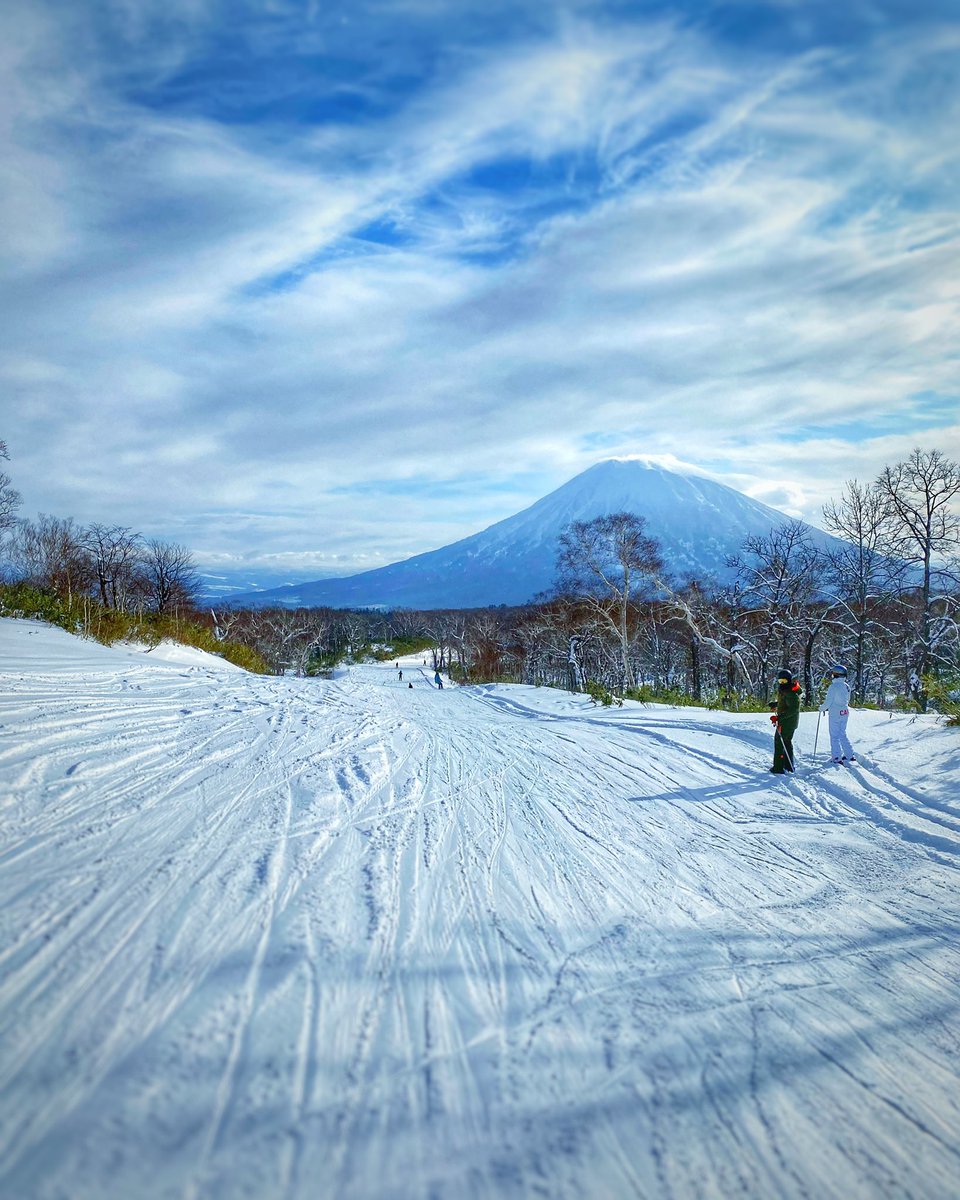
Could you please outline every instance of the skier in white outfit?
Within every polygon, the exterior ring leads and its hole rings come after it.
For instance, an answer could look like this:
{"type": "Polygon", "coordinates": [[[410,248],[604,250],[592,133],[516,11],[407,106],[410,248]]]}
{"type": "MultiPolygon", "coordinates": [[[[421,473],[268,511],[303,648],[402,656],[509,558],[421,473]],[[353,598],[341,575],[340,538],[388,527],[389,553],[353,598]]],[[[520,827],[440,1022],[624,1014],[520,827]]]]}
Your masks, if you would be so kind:
{"type": "Polygon", "coordinates": [[[836,763],[855,762],[856,758],[846,732],[849,713],[849,701],[850,691],[847,681],[847,670],[842,666],[837,665],[830,668],[828,674],[831,680],[819,712],[829,714],[829,729],[832,761],[836,763]]]}

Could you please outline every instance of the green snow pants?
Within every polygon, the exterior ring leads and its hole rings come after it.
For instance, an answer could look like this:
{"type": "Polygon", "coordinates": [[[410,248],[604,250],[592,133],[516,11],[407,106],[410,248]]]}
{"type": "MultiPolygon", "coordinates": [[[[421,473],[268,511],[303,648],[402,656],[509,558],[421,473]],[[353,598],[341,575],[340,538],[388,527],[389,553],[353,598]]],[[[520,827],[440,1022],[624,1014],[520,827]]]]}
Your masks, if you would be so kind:
{"type": "Polygon", "coordinates": [[[774,742],[774,758],[773,769],[775,773],[794,771],[795,758],[793,746],[793,736],[797,727],[797,722],[786,724],[778,724],[775,729],[774,742]]]}

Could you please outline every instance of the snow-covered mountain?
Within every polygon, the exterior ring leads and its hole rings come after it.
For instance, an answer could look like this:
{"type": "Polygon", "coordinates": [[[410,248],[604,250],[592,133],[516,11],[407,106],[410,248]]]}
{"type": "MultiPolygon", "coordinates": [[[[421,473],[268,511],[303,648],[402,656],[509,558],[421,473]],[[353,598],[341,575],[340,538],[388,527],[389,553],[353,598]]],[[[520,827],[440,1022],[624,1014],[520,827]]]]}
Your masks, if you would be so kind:
{"type": "MultiPolygon", "coordinates": [[[[783,513],[752,499],[730,487],[697,474],[671,470],[649,459],[623,458],[602,461],[521,512],[453,544],[383,567],[347,577],[293,585],[233,597],[231,603],[241,605],[364,607],[457,608],[526,603],[554,584],[558,536],[568,523],[626,510],[645,518],[649,533],[660,541],[670,572],[676,577],[725,577],[727,557],[738,552],[747,535],[764,535],[789,520],[783,513]]],[[[836,543],[827,533],[809,526],[810,537],[821,544],[836,543]]]]}

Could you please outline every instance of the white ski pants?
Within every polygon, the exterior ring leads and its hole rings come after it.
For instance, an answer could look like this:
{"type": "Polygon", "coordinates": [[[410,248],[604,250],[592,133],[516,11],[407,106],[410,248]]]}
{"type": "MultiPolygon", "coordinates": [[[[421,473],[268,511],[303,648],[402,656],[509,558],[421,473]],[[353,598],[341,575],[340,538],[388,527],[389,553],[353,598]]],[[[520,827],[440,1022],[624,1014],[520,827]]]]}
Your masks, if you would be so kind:
{"type": "Polygon", "coordinates": [[[845,707],[840,709],[830,709],[828,715],[829,731],[831,747],[831,755],[833,759],[852,758],[854,753],[846,732],[849,715],[849,710],[845,707]]]}

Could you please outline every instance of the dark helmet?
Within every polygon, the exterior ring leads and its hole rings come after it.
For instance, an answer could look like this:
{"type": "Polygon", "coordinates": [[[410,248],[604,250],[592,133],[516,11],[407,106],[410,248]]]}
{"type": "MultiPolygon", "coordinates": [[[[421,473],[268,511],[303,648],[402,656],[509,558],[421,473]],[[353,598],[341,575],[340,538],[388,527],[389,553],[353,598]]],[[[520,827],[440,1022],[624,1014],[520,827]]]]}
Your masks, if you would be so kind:
{"type": "Polygon", "coordinates": [[[834,665],[829,668],[828,673],[834,677],[846,677],[848,673],[846,668],[841,665],[834,665]]]}
{"type": "Polygon", "coordinates": [[[779,671],[777,675],[777,683],[781,686],[790,686],[794,681],[792,673],[788,670],[784,668],[779,671]]]}

